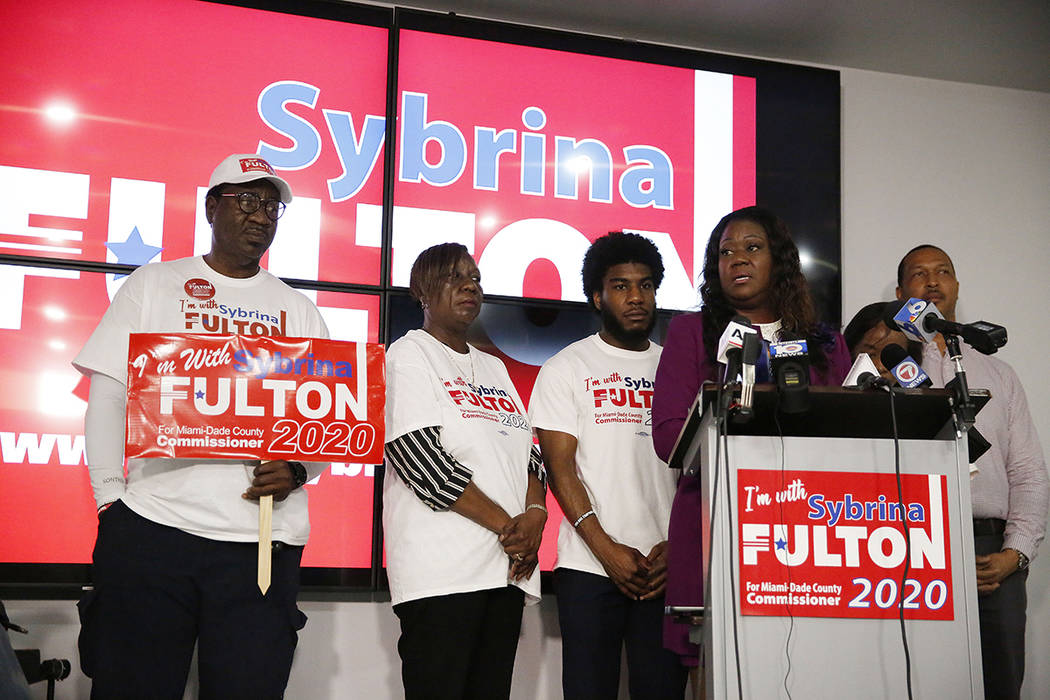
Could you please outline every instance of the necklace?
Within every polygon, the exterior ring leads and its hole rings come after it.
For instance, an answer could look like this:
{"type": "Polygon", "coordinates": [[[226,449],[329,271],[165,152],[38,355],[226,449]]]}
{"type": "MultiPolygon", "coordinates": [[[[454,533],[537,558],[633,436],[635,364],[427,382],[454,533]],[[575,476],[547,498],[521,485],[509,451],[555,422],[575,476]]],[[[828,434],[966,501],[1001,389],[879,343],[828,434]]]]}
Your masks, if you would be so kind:
{"type": "MultiPolygon", "coordinates": [[[[422,330],[439,343],[451,361],[453,365],[458,371],[463,372],[461,364],[463,353],[454,352],[448,345],[429,328],[423,328],[422,330]]],[[[475,384],[475,377],[473,357],[470,351],[470,345],[463,341],[467,348],[466,355],[469,361],[471,376],[471,385],[475,384]]]]}
{"type": "MultiPolygon", "coordinates": [[[[462,372],[462,354],[453,352],[444,342],[437,340],[442,347],[456,369],[462,372]]],[[[473,357],[468,344],[468,349],[466,355],[469,362],[471,379],[470,380],[471,387],[475,385],[475,374],[473,357]]]]}

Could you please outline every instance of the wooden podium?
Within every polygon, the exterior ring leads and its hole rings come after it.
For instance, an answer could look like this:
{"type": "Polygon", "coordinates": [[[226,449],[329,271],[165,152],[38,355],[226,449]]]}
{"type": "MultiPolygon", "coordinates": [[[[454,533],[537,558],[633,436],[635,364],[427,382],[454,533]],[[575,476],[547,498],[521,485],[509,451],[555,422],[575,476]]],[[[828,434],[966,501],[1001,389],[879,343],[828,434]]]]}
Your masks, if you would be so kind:
{"type": "Polygon", "coordinates": [[[705,580],[702,638],[708,698],[866,698],[892,700],[909,697],[898,591],[904,590],[905,622],[913,698],[983,698],[967,443],[954,429],[948,395],[944,390],[911,390],[895,393],[904,511],[899,508],[890,397],[887,393],[812,386],[809,412],[791,416],[778,414],[776,387],[758,386],[754,397],[754,417],[747,423],[728,422],[720,440],[713,388],[699,395],[672,458],[702,480],[702,562],[705,580]],[[911,569],[902,589],[905,560],[911,569]],[[899,513],[909,525],[906,538],[899,513]]]}

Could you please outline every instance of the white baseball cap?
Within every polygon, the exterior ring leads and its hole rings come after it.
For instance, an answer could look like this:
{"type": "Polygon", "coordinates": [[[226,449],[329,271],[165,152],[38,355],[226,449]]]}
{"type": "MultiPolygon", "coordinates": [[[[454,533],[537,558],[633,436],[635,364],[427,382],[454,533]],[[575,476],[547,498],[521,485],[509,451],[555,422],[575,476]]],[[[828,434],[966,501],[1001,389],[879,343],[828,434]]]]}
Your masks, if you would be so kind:
{"type": "Polygon", "coordinates": [[[289,184],[283,179],[277,175],[273,167],[263,158],[256,154],[233,154],[224,159],[214,170],[209,181],[208,190],[220,184],[241,184],[261,179],[269,180],[278,189],[280,200],[286,204],[292,202],[292,193],[289,184]]]}

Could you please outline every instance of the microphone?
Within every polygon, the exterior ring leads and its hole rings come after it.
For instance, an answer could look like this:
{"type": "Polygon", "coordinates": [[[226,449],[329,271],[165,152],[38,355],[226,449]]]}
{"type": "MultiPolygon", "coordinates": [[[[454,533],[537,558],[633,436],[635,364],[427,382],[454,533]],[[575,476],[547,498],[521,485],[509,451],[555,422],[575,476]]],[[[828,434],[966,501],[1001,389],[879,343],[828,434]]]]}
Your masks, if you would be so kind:
{"type": "Polygon", "coordinates": [[[871,358],[865,353],[859,353],[847,376],[841,385],[845,387],[856,387],[863,390],[885,386],[889,386],[890,382],[881,377],[871,358]]]}
{"type": "Polygon", "coordinates": [[[757,335],[757,331],[745,317],[738,315],[731,320],[724,331],[719,341],[718,348],[717,362],[726,366],[722,382],[724,386],[736,381],[742,367],[742,352],[745,336],[749,334],[757,335]]]}
{"type": "Polygon", "coordinates": [[[780,408],[785,413],[791,414],[806,412],[809,407],[809,371],[810,363],[807,344],[804,339],[770,344],[770,369],[777,385],[780,398],[780,408]]]}
{"type": "MultiPolygon", "coordinates": [[[[880,359],[884,366],[893,367],[892,372],[903,388],[920,388],[932,386],[932,381],[903,348],[895,344],[889,344],[882,349],[880,359]],[[917,374],[912,377],[912,369],[917,370],[917,374]],[[908,381],[904,377],[911,377],[908,381]]],[[[975,426],[971,426],[967,432],[967,436],[969,463],[973,464],[986,452],[990,449],[991,445],[975,426]]],[[[956,383],[955,379],[947,388],[954,388],[950,385],[956,383]]]]}
{"type": "Polygon", "coordinates": [[[896,326],[908,336],[924,342],[933,338],[934,333],[941,332],[951,360],[955,367],[955,379],[945,386],[953,391],[955,401],[953,405],[958,430],[969,430],[975,424],[976,408],[970,396],[965,372],[962,363],[962,355],[959,341],[960,337],[982,354],[992,354],[1007,341],[1006,328],[982,321],[975,324],[959,324],[945,320],[932,304],[920,299],[912,298],[898,305],[892,304],[887,308],[885,320],[887,325],[896,326]]]}
{"type": "Polygon", "coordinates": [[[932,381],[905,349],[896,344],[888,344],[881,350],[880,359],[884,367],[888,367],[899,385],[904,388],[923,388],[932,386],[932,381]]]}
{"type": "Polygon", "coordinates": [[[762,342],[757,333],[745,333],[741,352],[742,368],[741,372],[742,380],[740,400],[735,417],[738,422],[745,422],[753,416],[753,398],[757,361],[762,348],[762,342]]]}
{"type": "MultiPolygon", "coordinates": [[[[945,320],[935,305],[918,298],[911,298],[897,303],[890,303],[886,308],[883,320],[888,327],[898,329],[910,339],[925,343],[933,341],[938,331],[927,327],[926,322],[927,317],[935,317],[943,322],[945,320]]],[[[886,367],[892,366],[884,363],[886,367]]]]}
{"type": "Polygon", "coordinates": [[[1005,327],[985,321],[963,324],[946,320],[933,303],[916,298],[911,298],[898,304],[888,305],[883,321],[891,328],[896,327],[911,339],[923,342],[931,342],[937,333],[947,336],[958,336],[977,351],[987,355],[993,354],[1007,343],[1008,335],[1005,327]]]}
{"type": "Polygon", "coordinates": [[[966,324],[959,324],[949,321],[945,321],[938,330],[943,333],[957,333],[968,344],[980,353],[987,355],[994,354],[999,348],[1004,346],[1008,340],[1008,335],[1005,327],[982,320],[966,324]]]}

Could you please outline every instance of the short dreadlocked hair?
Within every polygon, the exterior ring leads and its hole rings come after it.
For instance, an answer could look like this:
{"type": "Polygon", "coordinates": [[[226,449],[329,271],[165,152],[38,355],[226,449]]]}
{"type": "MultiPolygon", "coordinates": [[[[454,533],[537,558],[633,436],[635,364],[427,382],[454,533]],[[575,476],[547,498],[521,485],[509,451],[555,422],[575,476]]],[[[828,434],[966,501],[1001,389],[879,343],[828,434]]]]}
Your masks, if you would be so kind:
{"type": "Polygon", "coordinates": [[[450,242],[435,245],[421,252],[414,262],[410,274],[410,293],[415,300],[422,303],[425,299],[439,290],[446,275],[454,270],[458,262],[464,257],[470,257],[470,253],[464,245],[450,242]]]}

